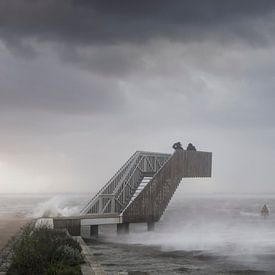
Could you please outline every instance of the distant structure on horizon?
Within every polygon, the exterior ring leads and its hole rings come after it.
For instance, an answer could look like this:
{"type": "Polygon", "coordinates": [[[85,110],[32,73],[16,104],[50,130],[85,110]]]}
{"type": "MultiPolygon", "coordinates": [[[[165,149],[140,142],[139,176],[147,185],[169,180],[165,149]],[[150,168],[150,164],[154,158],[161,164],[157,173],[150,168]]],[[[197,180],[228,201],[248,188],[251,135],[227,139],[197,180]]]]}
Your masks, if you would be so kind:
{"type": "Polygon", "coordinates": [[[153,230],[155,222],[159,221],[170,201],[179,184],[184,177],[211,177],[212,167],[212,153],[199,151],[190,143],[185,151],[180,142],[178,142],[172,146],[175,150],[173,154],[169,154],[139,151],[135,152],[130,158],[82,210],[79,216],[73,217],[54,218],[54,228],[67,228],[72,235],[80,235],[85,238],[93,237],[98,235],[98,226],[108,224],[117,224],[117,233],[125,233],[129,232],[129,223],[147,223],[149,230],[153,230]]]}

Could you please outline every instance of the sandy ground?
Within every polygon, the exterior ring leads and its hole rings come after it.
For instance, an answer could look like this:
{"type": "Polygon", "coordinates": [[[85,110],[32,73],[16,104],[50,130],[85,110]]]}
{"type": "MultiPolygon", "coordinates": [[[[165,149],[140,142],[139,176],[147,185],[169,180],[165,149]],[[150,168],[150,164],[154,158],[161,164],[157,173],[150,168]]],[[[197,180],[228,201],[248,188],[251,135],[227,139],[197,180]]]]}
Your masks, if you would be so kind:
{"type": "Polygon", "coordinates": [[[30,220],[21,218],[20,219],[16,218],[6,218],[2,219],[1,217],[0,222],[0,250],[6,245],[9,239],[13,236],[17,234],[17,233],[23,225],[24,225],[30,220]]]}

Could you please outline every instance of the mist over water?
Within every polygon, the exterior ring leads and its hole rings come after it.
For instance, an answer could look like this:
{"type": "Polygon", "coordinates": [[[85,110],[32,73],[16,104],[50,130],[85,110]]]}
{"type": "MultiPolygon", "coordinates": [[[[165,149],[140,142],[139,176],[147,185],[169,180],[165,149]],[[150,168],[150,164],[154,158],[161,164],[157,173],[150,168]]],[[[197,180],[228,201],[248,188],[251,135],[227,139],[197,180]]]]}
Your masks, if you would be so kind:
{"type": "MultiPolygon", "coordinates": [[[[97,245],[92,243],[91,247],[96,249],[97,258],[108,271],[129,269],[129,263],[136,263],[132,265],[132,270],[150,270],[150,272],[173,274],[172,270],[180,269],[188,265],[192,270],[197,268],[205,270],[211,269],[213,273],[227,270],[248,270],[273,272],[275,268],[275,195],[227,195],[218,194],[214,195],[186,195],[182,197],[176,197],[169,205],[160,222],[156,224],[155,232],[147,232],[145,224],[130,225],[130,234],[121,236],[114,234],[103,235],[97,245]],[[270,208],[270,216],[266,218],[261,217],[260,210],[265,203],[270,208]],[[127,262],[122,261],[123,252],[127,257],[127,262]],[[160,263],[165,262],[165,267],[160,263]]],[[[65,216],[78,214],[80,210],[91,197],[87,194],[70,194],[44,195],[0,195],[0,219],[8,216],[21,217],[42,217],[65,216]]],[[[104,226],[100,231],[104,232],[104,226]]]]}
{"type": "Polygon", "coordinates": [[[275,216],[271,209],[275,209],[275,198],[256,198],[211,197],[207,198],[184,198],[182,202],[174,202],[168,209],[160,225],[159,232],[167,235],[162,244],[166,247],[172,245],[175,249],[194,250],[206,250],[211,252],[226,253],[238,253],[242,252],[249,253],[261,252],[266,249],[274,247],[275,243],[275,232],[274,228],[275,222],[275,216]],[[260,215],[260,210],[264,203],[268,203],[271,210],[270,216],[265,219],[260,215]]]}
{"type": "Polygon", "coordinates": [[[116,237],[112,236],[108,237],[108,241],[133,245],[158,246],[162,252],[195,252],[200,254],[218,258],[223,257],[222,261],[224,265],[236,265],[249,270],[270,271],[275,271],[275,196],[235,196],[216,195],[212,196],[188,196],[172,202],[169,206],[162,219],[157,225],[154,232],[146,232],[145,225],[143,231],[137,226],[132,226],[130,235],[116,237]],[[260,214],[261,207],[267,203],[271,211],[269,217],[263,218],[260,214]]]}

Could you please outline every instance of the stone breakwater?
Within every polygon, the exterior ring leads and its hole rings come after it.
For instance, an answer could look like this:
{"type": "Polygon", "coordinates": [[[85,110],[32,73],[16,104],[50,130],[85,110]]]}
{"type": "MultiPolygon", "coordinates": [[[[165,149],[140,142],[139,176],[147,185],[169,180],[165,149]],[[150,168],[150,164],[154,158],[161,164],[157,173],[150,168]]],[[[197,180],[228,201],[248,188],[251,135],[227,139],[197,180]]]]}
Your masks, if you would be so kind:
{"type": "Polygon", "coordinates": [[[12,238],[5,247],[1,250],[0,255],[0,272],[6,272],[8,269],[11,263],[12,259],[12,250],[15,244],[18,240],[19,239],[19,235],[16,235],[18,236],[12,238]]]}
{"type": "Polygon", "coordinates": [[[27,226],[34,226],[35,224],[35,220],[34,220],[21,227],[21,228],[15,236],[11,237],[7,244],[0,250],[0,275],[3,273],[4,274],[7,272],[10,266],[12,261],[13,249],[17,242],[20,240],[23,233],[23,232],[27,226]]]}

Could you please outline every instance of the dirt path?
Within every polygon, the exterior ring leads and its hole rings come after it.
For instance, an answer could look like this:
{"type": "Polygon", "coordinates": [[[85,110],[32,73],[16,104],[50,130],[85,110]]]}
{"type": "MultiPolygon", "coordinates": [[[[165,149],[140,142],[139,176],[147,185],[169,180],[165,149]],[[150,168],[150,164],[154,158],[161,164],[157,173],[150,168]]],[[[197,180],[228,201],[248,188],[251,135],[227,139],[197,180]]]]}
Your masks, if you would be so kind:
{"type": "Polygon", "coordinates": [[[0,250],[6,245],[9,239],[13,236],[17,234],[21,227],[31,220],[20,218],[14,218],[6,219],[8,218],[1,219],[0,217],[0,250]]]}

